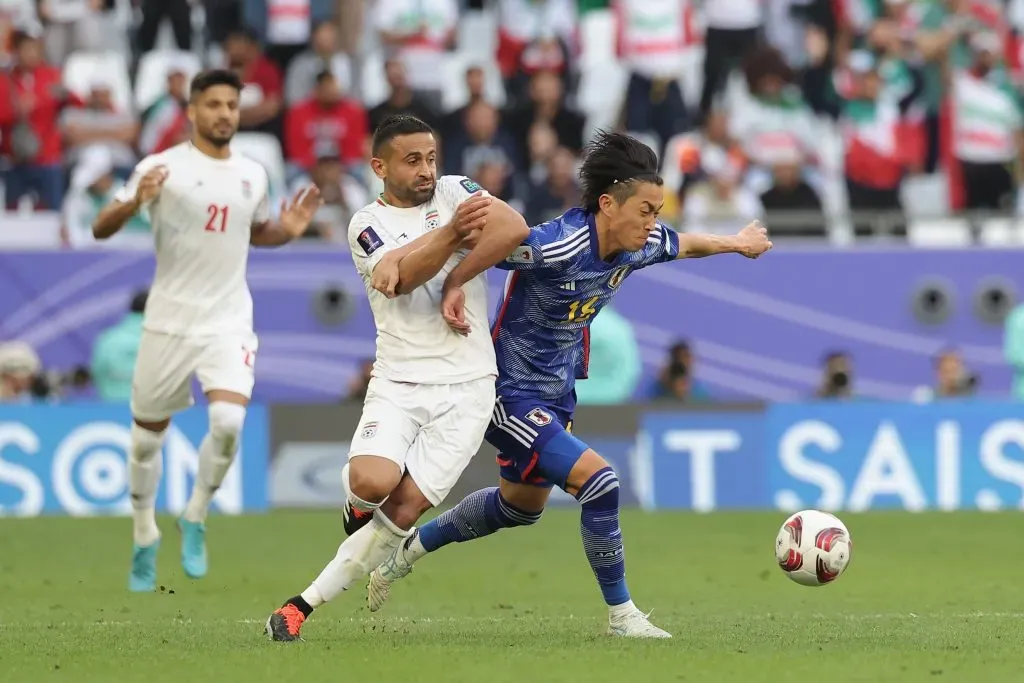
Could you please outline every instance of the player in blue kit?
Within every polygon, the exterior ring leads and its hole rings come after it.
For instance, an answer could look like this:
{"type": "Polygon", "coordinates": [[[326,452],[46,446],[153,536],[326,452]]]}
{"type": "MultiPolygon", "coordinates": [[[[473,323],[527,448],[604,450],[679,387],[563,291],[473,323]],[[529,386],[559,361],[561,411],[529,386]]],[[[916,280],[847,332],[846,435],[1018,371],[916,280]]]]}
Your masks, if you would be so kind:
{"type": "MultiPolygon", "coordinates": [[[[499,267],[510,271],[491,331],[498,362],[497,400],[486,439],[499,450],[500,486],[477,491],[434,520],[422,526],[370,575],[368,605],[375,612],[388,597],[392,582],[408,574],[414,562],[448,544],[478,539],[506,527],[527,526],[539,521],[553,484],[577,498],[581,506],[581,531],[584,549],[609,609],[609,634],[626,637],[671,638],[632,603],[626,583],[622,536],[619,523],[619,481],[615,472],[601,456],[570,432],[575,406],[574,380],[587,378],[589,325],[633,270],[677,259],[735,252],[754,259],[772,247],[765,229],[755,221],[733,236],[678,233],[656,219],[665,199],[654,152],[641,142],[622,134],[604,133],[590,146],[581,169],[583,206],[531,229],[529,236],[499,267]]],[[[447,291],[442,302],[443,315],[453,329],[468,335],[459,291],[447,291]]]]}

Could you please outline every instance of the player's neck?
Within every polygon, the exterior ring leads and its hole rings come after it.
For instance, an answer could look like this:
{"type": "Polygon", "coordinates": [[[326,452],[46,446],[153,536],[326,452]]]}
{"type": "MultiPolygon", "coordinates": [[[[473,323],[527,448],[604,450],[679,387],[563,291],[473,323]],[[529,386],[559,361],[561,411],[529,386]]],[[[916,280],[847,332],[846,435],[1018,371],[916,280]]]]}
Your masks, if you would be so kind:
{"type": "Polygon", "coordinates": [[[597,241],[597,249],[598,255],[601,260],[610,260],[623,250],[613,238],[607,218],[601,214],[597,214],[594,219],[595,230],[597,241]]]}
{"type": "Polygon", "coordinates": [[[192,147],[204,155],[219,160],[225,160],[231,157],[231,151],[229,145],[218,146],[198,136],[194,136],[191,141],[192,147]]]}
{"type": "Polygon", "coordinates": [[[400,200],[399,198],[389,192],[387,189],[380,193],[379,198],[382,201],[387,205],[396,208],[412,208],[420,205],[418,204],[400,200]]]}

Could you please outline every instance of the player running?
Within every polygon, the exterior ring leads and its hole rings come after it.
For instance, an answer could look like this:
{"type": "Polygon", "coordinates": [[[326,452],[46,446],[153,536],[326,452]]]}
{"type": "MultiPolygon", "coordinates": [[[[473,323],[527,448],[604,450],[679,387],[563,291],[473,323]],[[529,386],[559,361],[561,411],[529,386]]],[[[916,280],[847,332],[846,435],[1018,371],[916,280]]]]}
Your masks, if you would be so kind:
{"type": "Polygon", "coordinates": [[[162,472],[161,446],[172,415],[192,405],[191,378],[195,373],[208,400],[209,430],[199,448],[199,468],[192,494],[178,525],[182,535],[181,558],[186,575],[199,579],[207,574],[206,519],[209,504],[233,462],[253,386],[257,340],[253,331],[253,303],[245,278],[249,246],[280,246],[304,234],[321,201],[317,187],[309,186],[283,207],[278,222],[269,221],[267,172],[259,163],[231,151],[230,143],[239,126],[240,79],[230,71],[214,70],[198,74],[191,83],[188,116],[194,130],[192,140],[141,160],[126,186],[95,220],[92,233],[99,240],[110,238],[143,207],[148,207],[155,239],[156,272],[147,303],[133,381],[129,484],[133,513],[133,550],[128,588],[132,591],[155,591],[156,559],[161,537],[155,516],[155,501],[162,472]]]}
{"type": "MultiPolygon", "coordinates": [[[[510,271],[491,333],[498,361],[497,400],[486,439],[499,450],[500,486],[477,491],[416,531],[369,577],[368,606],[376,612],[388,598],[391,583],[409,574],[414,562],[448,544],[481,538],[503,528],[532,525],[539,520],[553,484],[575,497],[581,505],[581,532],[584,549],[609,610],[609,634],[626,637],[667,638],[671,635],[656,626],[632,603],[625,579],[624,551],[619,522],[619,479],[607,461],[570,433],[575,403],[574,382],[587,377],[589,325],[631,272],[654,264],[679,259],[735,252],[754,259],[771,248],[765,229],[754,222],[732,237],[678,233],[657,220],[664,196],[655,154],[645,145],[626,135],[602,133],[590,147],[580,170],[584,206],[532,229],[528,238],[499,266],[510,271]]],[[[451,326],[470,337],[480,334],[467,323],[458,293],[448,292],[442,313],[451,326]]]]}
{"type": "Polygon", "coordinates": [[[487,280],[483,272],[506,257],[530,232],[522,217],[503,202],[487,195],[470,179],[458,176],[436,177],[436,142],[428,125],[408,115],[386,118],[374,135],[372,167],[385,186],[378,200],[355,214],[348,229],[351,252],[366,289],[377,329],[376,358],[362,413],[342,475],[350,508],[363,514],[347,517],[346,530],[351,534],[338,548],[337,555],[304,592],[289,599],[268,618],[266,631],[273,640],[292,641],[300,638],[301,626],[315,608],[331,600],[387,558],[407,538],[410,529],[424,512],[442,502],[480,447],[495,401],[496,360],[487,331],[487,280]],[[437,313],[438,303],[451,291],[464,294],[465,326],[474,333],[465,337],[453,331],[437,313]]]}

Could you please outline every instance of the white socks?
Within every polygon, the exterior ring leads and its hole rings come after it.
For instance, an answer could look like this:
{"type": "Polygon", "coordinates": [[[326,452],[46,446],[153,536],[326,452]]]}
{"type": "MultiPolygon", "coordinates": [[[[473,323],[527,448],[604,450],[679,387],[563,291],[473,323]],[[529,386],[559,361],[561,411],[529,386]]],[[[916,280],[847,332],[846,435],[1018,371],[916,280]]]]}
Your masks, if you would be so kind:
{"type": "Polygon", "coordinates": [[[214,402],[209,405],[209,431],[200,446],[198,471],[192,493],[183,515],[185,520],[193,522],[202,522],[206,520],[210,502],[223,481],[233,461],[238,449],[238,443],[246,413],[246,408],[240,405],[223,402],[214,402]]]}
{"type": "Polygon", "coordinates": [[[336,556],[306,590],[300,595],[311,607],[315,608],[333,599],[357,580],[365,576],[387,559],[410,533],[397,527],[378,510],[369,523],[344,541],[340,546],[336,556]]]}
{"type": "Polygon", "coordinates": [[[633,602],[630,600],[625,603],[609,606],[609,619],[613,622],[617,621],[638,610],[637,609],[633,602]]]}
{"type": "Polygon", "coordinates": [[[135,544],[141,547],[148,547],[161,538],[155,516],[155,500],[163,469],[163,462],[161,449],[165,432],[153,432],[143,428],[133,422],[131,426],[131,451],[129,457],[129,486],[133,511],[133,539],[135,544]]]}

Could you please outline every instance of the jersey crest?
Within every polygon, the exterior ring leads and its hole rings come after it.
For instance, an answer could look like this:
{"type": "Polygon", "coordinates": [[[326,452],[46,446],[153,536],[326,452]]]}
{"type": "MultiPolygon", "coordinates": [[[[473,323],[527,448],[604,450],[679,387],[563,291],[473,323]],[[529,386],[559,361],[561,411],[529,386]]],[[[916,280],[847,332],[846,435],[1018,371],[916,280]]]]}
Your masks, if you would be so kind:
{"type": "Polygon", "coordinates": [[[427,231],[435,230],[440,227],[440,217],[438,211],[432,209],[426,213],[425,220],[425,227],[427,231]]]}
{"type": "Polygon", "coordinates": [[[608,281],[608,286],[612,289],[618,288],[619,286],[632,269],[628,266],[623,266],[614,270],[608,281]]]}
{"type": "Polygon", "coordinates": [[[542,409],[536,408],[526,414],[526,418],[538,426],[545,426],[551,423],[553,419],[551,415],[542,409]]]}

